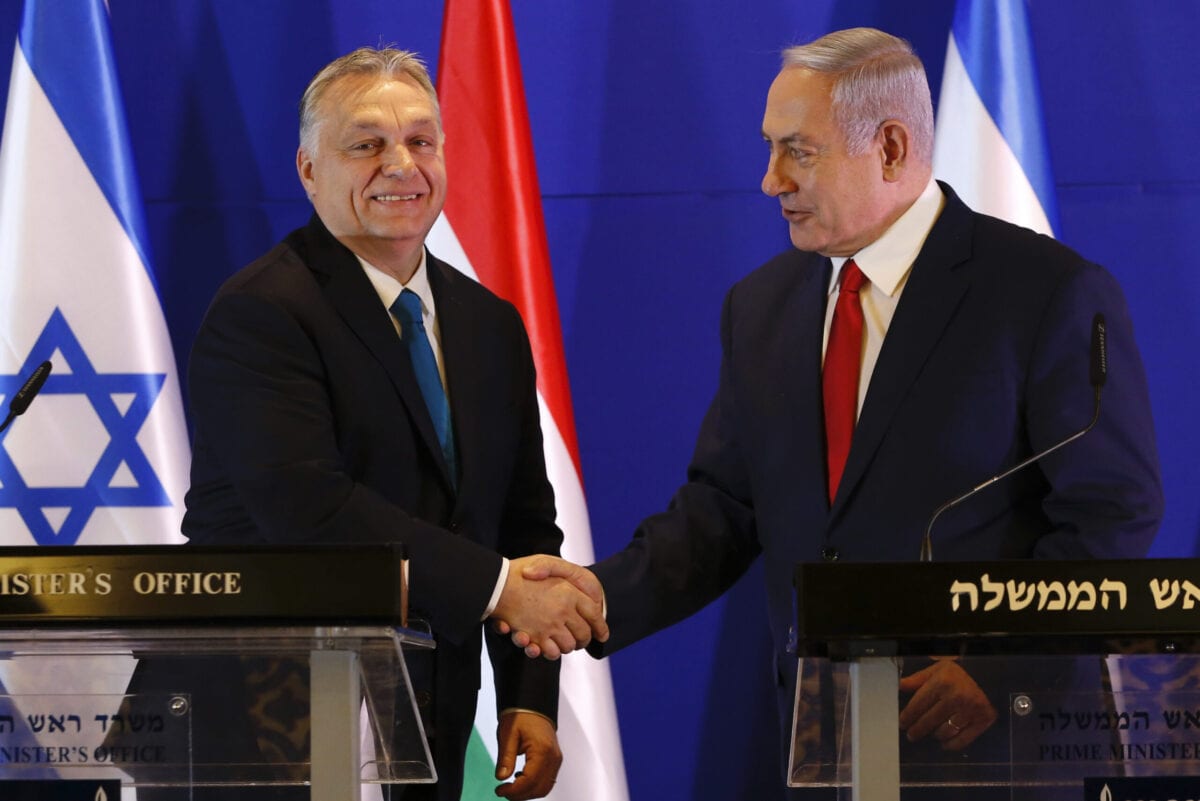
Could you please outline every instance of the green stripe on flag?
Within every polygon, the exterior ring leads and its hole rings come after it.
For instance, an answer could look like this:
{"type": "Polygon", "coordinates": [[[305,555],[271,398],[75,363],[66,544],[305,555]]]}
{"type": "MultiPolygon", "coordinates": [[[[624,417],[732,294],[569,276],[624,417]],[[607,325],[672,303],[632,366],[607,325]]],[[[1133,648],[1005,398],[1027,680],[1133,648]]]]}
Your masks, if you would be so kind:
{"type": "Polygon", "coordinates": [[[487,801],[496,799],[494,790],[497,785],[495,777],[495,764],[477,730],[473,727],[466,754],[464,780],[461,801],[487,801]]]}

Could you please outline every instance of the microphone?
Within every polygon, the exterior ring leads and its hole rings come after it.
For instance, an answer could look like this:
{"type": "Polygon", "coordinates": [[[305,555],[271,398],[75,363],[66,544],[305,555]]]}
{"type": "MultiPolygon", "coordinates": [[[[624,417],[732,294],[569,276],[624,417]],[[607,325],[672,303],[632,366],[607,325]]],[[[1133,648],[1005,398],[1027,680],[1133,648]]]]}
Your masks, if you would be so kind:
{"type": "Polygon", "coordinates": [[[10,402],[8,415],[0,426],[0,432],[4,431],[16,417],[24,413],[28,408],[45,383],[52,369],[52,363],[47,360],[40,364],[30,376],[19,390],[15,393],[10,402]]]}
{"type": "Polygon", "coordinates": [[[1083,436],[1095,426],[1099,418],[1101,389],[1106,381],[1107,372],[1106,324],[1103,314],[1098,313],[1093,317],[1091,344],[1090,381],[1094,394],[1094,411],[1090,422],[1083,428],[1044,450],[1029,457],[1001,473],[990,478],[966,492],[945,503],[934,512],[929,522],[922,540],[919,561],[932,562],[931,534],[934,524],[941,514],[957,506],[993,484],[1006,478],[1083,436]]]}
{"type": "Polygon", "coordinates": [[[1094,317],[1093,322],[1091,348],[1090,383],[1095,390],[1098,398],[1100,388],[1104,385],[1107,375],[1107,362],[1106,329],[1105,320],[1103,314],[1097,313],[1094,317]]]}

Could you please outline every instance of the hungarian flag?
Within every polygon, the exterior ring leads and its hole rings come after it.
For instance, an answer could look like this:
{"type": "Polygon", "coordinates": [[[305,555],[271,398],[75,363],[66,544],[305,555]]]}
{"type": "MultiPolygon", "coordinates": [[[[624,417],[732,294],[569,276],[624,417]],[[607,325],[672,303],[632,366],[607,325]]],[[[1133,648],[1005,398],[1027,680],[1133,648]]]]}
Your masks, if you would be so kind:
{"type": "MultiPolygon", "coordinates": [[[[428,239],[430,250],[518,307],[530,336],[538,375],[538,391],[547,468],[555,493],[559,525],[565,535],[563,557],[587,565],[595,559],[584,497],[570,394],[518,54],[509,6],[505,0],[447,0],[437,79],[446,139],[446,159],[449,181],[445,210],[428,239]]],[[[577,654],[563,661],[558,735],[565,759],[551,798],[625,801],[628,796],[608,664],[577,654]]],[[[485,673],[463,795],[464,801],[495,798],[496,714],[489,661],[482,659],[485,673]]]]}

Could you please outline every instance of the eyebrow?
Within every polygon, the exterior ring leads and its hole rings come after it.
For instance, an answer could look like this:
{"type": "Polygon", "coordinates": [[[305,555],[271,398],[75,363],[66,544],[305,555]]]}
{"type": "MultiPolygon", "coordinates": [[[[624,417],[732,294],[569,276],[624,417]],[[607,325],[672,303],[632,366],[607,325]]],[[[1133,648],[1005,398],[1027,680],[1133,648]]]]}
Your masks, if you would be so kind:
{"type": "Polygon", "coordinates": [[[770,142],[777,142],[780,144],[789,146],[794,145],[817,145],[811,139],[797,132],[788,135],[777,140],[773,139],[765,130],[761,132],[764,140],[770,142]]]}
{"type": "MultiPolygon", "coordinates": [[[[353,120],[347,128],[353,131],[367,131],[376,130],[387,126],[386,115],[380,114],[365,114],[353,120]]],[[[433,116],[412,120],[405,124],[405,128],[418,128],[426,126],[437,129],[437,120],[433,116]]]]}

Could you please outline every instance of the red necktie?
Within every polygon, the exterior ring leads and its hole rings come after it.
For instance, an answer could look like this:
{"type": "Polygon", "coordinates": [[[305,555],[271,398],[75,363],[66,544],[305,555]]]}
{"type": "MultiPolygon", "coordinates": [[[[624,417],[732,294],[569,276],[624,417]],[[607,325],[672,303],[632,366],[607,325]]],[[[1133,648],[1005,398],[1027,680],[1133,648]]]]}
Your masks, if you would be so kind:
{"type": "Polygon", "coordinates": [[[863,341],[863,314],[859,294],[860,288],[868,281],[851,259],[845,263],[840,276],[840,287],[829,335],[823,369],[823,395],[827,444],[828,484],[829,499],[832,505],[845,466],[856,421],[859,382],[863,341]]]}

